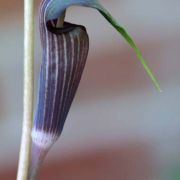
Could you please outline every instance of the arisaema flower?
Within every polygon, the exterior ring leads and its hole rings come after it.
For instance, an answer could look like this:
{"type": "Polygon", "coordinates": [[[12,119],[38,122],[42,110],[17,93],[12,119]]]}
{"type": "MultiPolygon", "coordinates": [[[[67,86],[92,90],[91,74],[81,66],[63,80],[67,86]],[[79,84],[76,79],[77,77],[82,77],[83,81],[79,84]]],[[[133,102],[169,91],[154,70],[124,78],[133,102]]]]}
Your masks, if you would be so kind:
{"type": "Polygon", "coordinates": [[[36,179],[37,173],[46,154],[51,147],[57,140],[61,133],[68,113],[80,81],[86,61],[89,47],[89,39],[85,28],[81,25],[77,25],[66,22],[64,22],[65,12],[68,7],[73,5],[77,5],[89,7],[97,9],[125,39],[134,50],[138,58],[144,67],[146,71],[157,88],[160,90],[159,85],[155,77],[147,65],[140,51],[132,39],[124,29],[116,21],[104,7],[96,0],[42,0],[39,11],[39,23],[41,42],[43,51],[40,75],[39,88],[37,104],[32,132],[32,145],[31,164],[29,172],[29,179],[36,179]]]}

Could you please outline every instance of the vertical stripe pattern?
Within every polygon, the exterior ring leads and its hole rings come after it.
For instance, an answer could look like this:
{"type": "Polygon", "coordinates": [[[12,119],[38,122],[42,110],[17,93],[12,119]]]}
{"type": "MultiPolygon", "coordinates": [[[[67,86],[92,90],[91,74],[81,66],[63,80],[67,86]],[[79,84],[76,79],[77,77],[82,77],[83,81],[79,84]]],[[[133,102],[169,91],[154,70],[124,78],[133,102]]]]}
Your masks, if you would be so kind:
{"type": "Polygon", "coordinates": [[[89,46],[89,41],[87,33],[83,26],[65,23],[63,28],[59,28],[59,29],[54,26],[56,24],[56,20],[46,22],[46,12],[48,5],[52,0],[46,0],[41,3],[40,11],[39,24],[40,30],[41,40],[43,51],[42,63],[41,67],[39,85],[38,97],[33,128],[32,133],[32,138],[33,142],[42,147],[46,148],[53,144],[62,132],[63,126],[80,81],[87,57],[89,46]]]}

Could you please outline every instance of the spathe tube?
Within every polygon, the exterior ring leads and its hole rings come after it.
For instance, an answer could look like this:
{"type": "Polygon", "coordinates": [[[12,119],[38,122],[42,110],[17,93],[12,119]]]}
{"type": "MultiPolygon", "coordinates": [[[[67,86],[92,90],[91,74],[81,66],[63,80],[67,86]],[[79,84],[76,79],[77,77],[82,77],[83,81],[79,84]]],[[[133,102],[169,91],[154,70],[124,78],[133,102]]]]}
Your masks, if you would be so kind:
{"type": "Polygon", "coordinates": [[[60,136],[67,116],[71,105],[75,95],[83,72],[87,57],[89,48],[89,39],[85,27],[69,23],[64,23],[64,28],[57,28],[52,25],[57,22],[47,22],[47,36],[41,36],[45,38],[43,48],[43,53],[40,76],[38,96],[37,105],[35,112],[35,116],[31,136],[32,136],[32,140],[31,161],[28,180],[35,180],[37,176],[42,163],[46,155],[49,150],[60,136]]]}

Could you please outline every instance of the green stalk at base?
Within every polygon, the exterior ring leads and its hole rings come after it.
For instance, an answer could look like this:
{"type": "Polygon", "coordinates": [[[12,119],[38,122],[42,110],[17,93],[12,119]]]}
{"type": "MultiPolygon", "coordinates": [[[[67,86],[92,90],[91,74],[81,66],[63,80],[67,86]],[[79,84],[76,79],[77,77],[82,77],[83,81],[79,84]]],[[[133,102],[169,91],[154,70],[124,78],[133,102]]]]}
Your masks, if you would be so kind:
{"type": "Polygon", "coordinates": [[[30,159],[31,139],[31,134],[33,115],[33,108],[34,82],[34,0],[24,0],[24,88],[23,109],[23,118],[22,131],[21,144],[19,156],[19,162],[17,176],[17,180],[27,180],[29,166],[30,164],[30,159]]]}

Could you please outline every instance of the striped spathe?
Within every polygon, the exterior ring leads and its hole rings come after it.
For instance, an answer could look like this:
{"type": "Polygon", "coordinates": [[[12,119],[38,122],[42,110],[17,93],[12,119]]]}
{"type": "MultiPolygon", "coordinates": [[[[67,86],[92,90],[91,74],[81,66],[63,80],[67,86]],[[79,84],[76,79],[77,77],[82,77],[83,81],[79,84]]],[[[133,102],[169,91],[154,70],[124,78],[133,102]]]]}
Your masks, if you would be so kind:
{"type": "Polygon", "coordinates": [[[34,180],[37,178],[39,170],[46,155],[48,151],[51,147],[56,141],[60,135],[62,131],[64,124],[72,103],[82,76],[88,53],[89,47],[89,39],[85,27],[65,22],[61,28],[57,28],[58,19],[53,19],[49,20],[46,16],[49,5],[53,0],[43,0],[41,3],[39,13],[39,24],[40,34],[42,49],[42,60],[40,72],[38,95],[37,96],[37,104],[35,109],[35,113],[32,131],[31,134],[32,139],[31,154],[31,161],[28,176],[28,180],[34,180]]]}
{"type": "Polygon", "coordinates": [[[41,39],[43,50],[42,64],[41,67],[39,85],[38,97],[33,128],[32,133],[32,140],[34,143],[42,148],[50,148],[57,139],[61,133],[68,113],[72,102],[79,84],[86,61],[89,47],[89,39],[86,30],[83,26],[73,24],[65,22],[63,28],[55,28],[56,20],[53,20],[46,23],[46,26],[39,26],[46,29],[39,31],[47,34],[46,35],[42,34],[41,39]]]}

